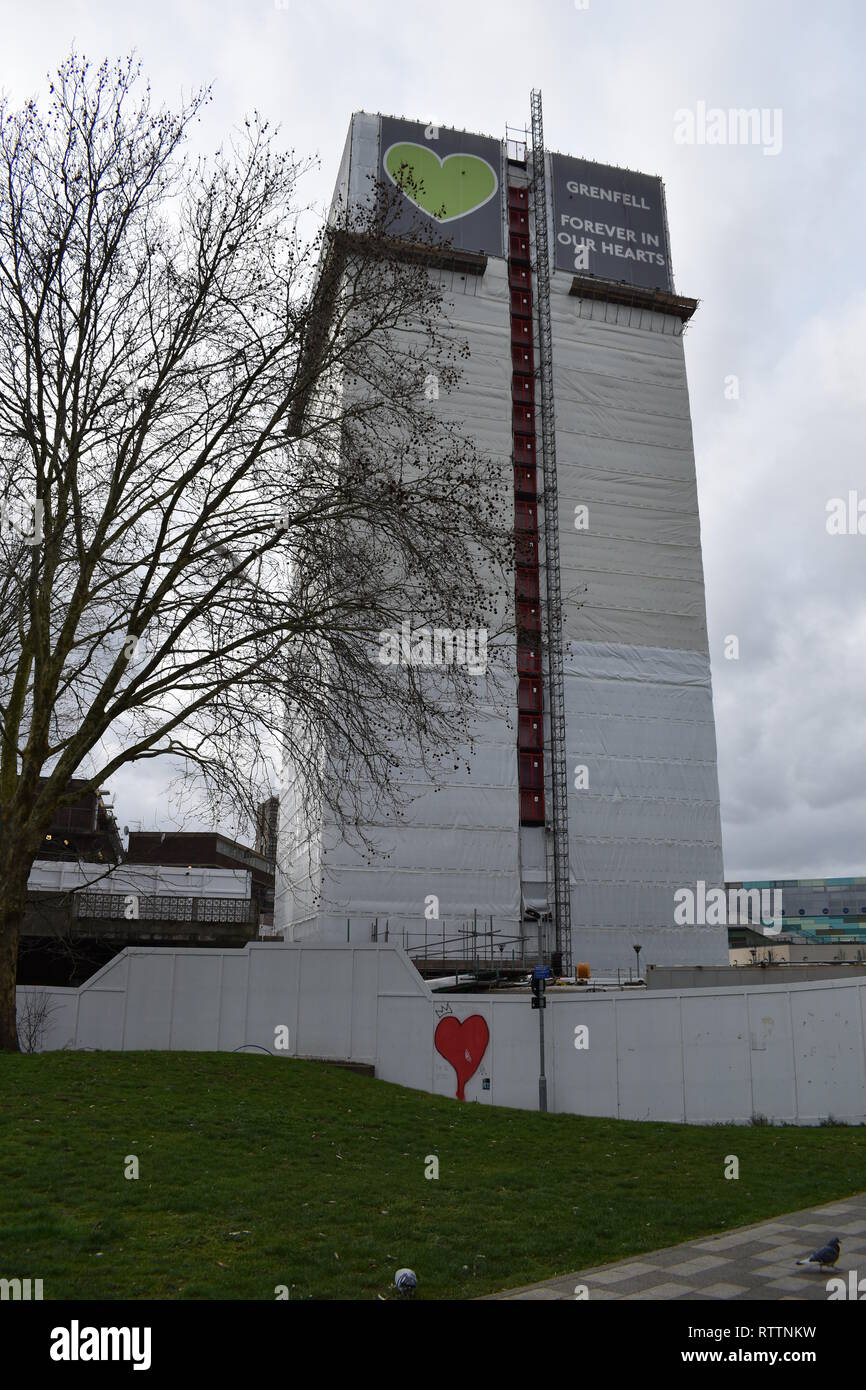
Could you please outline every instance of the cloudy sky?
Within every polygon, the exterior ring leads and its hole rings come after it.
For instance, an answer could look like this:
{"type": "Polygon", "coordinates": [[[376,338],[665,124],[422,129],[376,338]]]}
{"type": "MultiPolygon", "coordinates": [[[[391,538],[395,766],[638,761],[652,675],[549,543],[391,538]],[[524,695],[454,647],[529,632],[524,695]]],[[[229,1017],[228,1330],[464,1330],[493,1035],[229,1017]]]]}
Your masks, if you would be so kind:
{"type": "MultiPolygon", "coordinates": [[[[321,157],[308,194],[324,203],[330,195],[352,110],[377,110],[501,136],[506,124],[526,125],[531,86],[543,89],[546,144],[572,154],[661,174],[665,181],[677,290],[703,301],[687,338],[714,682],[727,877],[866,874],[866,535],[828,535],[827,501],[857,493],[866,515],[866,298],[861,241],[865,224],[863,80],[866,14],[858,0],[540,0],[364,0],[29,0],[0,0],[0,82],[17,99],[36,93],[73,42],[93,59],[136,50],[158,96],[171,103],[207,81],[216,93],[195,138],[211,150],[255,107],[282,124],[286,144],[321,157]],[[697,112],[706,108],[758,108],[768,113],[765,144],[676,143],[677,111],[697,112]],[[739,659],[725,659],[728,637],[738,638],[739,659]]],[[[114,779],[119,820],[164,825],[163,773],[152,767],[114,779]]]]}

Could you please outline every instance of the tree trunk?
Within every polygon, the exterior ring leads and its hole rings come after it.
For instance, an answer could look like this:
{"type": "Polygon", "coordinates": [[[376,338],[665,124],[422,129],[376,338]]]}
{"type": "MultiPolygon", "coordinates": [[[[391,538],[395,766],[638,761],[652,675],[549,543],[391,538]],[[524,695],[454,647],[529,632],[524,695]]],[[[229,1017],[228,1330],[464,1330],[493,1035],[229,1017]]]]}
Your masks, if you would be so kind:
{"type": "Polygon", "coordinates": [[[31,864],[27,857],[19,853],[8,858],[4,856],[0,868],[0,1052],[19,1052],[16,1020],[16,992],[18,947],[26,905],[27,885],[31,864]]]}

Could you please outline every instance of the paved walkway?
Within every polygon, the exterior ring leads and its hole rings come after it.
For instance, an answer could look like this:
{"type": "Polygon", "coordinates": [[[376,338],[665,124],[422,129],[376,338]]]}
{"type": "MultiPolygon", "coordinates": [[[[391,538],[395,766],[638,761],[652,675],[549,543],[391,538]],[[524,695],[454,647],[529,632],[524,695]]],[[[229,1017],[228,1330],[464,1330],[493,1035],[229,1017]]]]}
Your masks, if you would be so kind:
{"type": "Polygon", "coordinates": [[[589,1300],[638,1299],[732,1300],[828,1300],[827,1280],[841,1275],[848,1286],[848,1271],[857,1269],[859,1278],[866,1280],[866,1193],[858,1196],[719,1235],[640,1255],[636,1258],[580,1271],[520,1289],[507,1290],[490,1297],[508,1300],[574,1300],[576,1285],[586,1285],[589,1300]],[[835,1270],[799,1267],[795,1263],[835,1236],[841,1240],[841,1255],[835,1270]]]}

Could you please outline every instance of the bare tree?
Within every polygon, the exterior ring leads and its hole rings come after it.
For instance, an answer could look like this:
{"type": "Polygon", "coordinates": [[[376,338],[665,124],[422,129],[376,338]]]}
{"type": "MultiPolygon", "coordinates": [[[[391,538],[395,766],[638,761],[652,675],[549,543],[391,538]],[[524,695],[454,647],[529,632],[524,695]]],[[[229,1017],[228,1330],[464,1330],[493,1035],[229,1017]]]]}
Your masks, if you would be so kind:
{"type": "Polygon", "coordinates": [[[35,1053],[41,1051],[45,1040],[45,1036],[53,1015],[57,1012],[59,1005],[53,1003],[49,995],[42,991],[32,992],[28,991],[18,1012],[18,1037],[20,1050],[25,1053],[35,1053]]]}
{"type": "Polygon", "coordinates": [[[434,760],[460,739],[479,685],[456,663],[430,676],[375,660],[376,635],[411,614],[416,624],[493,624],[499,599],[487,576],[504,572],[508,488],[501,462],[483,457],[423,387],[433,374],[444,397],[459,378],[465,347],[448,327],[440,284],[421,245],[411,256],[395,255],[386,204],[372,198],[370,211],[341,209],[305,239],[298,190],[308,162],[282,150],[266,120],[252,119],[208,162],[186,154],[190,129],[209,97],[204,90],[176,112],[155,109],[133,61],[95,67],[73,53],[51,85],[45,114],[34,100],[18,111],[0,102],[0,922],[0,1049],[15,1050],[16,953],[30,867],[73,773],[97,789],[122,765],[159,756],[179,760],[217,817],[228,804],[250,815],[277,762],[288,758],[309,802],[326,800],[348,826],[358,817],[354,787],[374,784],[383,802],[398,796],[399,746],[434,760]],[[29,506],[32,535],[19,521],[29,506]]]}

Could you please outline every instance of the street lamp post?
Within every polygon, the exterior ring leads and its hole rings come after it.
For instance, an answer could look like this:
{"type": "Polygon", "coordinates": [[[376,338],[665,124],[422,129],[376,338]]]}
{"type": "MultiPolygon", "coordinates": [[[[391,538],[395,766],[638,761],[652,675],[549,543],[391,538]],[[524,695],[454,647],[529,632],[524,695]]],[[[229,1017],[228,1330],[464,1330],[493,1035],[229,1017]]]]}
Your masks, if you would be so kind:
{"type": "Polygon", "coordinates": [[[532,986],[532,1009],[539,1009],[539,1037],[540,1059],[539,1082],[539,1110],[543,1113],[547,1113],[547,1083],[545,1071],[544,1012],[546,1006],[545,989],[546,981],[552,974],[549,966],[538,965],[533,969],[532,986]]]}

